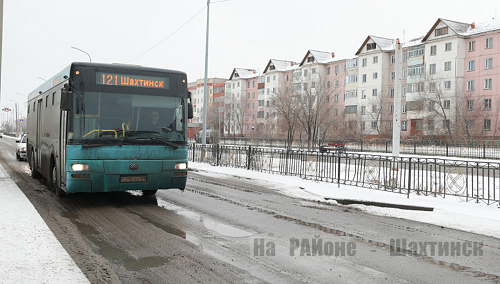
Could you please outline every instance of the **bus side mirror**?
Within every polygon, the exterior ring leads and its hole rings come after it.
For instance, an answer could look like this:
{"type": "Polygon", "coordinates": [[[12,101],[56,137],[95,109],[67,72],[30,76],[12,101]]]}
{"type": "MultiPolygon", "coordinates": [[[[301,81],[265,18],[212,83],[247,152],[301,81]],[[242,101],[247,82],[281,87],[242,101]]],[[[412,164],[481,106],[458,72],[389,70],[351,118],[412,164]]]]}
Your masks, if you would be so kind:
{"type": "Polygon", "coordinates": [[[72,107],[72,93],[71,91],[63,90],[61,92],[61,110],[65,110],[70,111],[72,107]]]}
{"type": "Polygon", "coordinates": [[[193,109],[192,100],[192,96],[191,92],[188,92],[188,119],[192,119],[194,117],[193,113],[194,113],[193,109]]]}

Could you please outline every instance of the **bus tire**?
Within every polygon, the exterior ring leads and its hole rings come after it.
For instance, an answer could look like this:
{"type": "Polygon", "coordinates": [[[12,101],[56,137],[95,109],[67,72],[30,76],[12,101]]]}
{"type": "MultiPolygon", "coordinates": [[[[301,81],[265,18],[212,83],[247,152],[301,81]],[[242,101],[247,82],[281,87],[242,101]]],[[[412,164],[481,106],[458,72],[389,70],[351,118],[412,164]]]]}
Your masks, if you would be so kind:
{"type": "Polygon", "coordinates": [[[143,196],[151,196],[156,194],[157,190],[142,190],[143,194],[143,196]]]}
{"type": "Polygon", "coordinates": [[[54,191],[57,197],[63,197],[66,195],[64,191],[58,186],[57,181],[57,166],[53,159],[51,163],[51,170],[50,185],[54,191]]]}
{"type": "Polygon", "coordinates": [[[31,172],[30,176],[33,178],[37,179],[41,178],[41,174],[36,170],[35,169],[35,158],[34,151],[31,151],[31,157],[29,165],[30,165],[31,172]]]}

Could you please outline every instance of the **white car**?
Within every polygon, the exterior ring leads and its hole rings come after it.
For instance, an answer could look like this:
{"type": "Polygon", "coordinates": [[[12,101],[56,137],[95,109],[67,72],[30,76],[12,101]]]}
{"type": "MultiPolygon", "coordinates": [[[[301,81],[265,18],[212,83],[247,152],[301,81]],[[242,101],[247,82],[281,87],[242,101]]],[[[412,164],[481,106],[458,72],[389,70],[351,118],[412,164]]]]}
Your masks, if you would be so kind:
{"type": "Polygon", "coordinates": [[[20,137],[16,139],[16,156],[17,160],[25,160],[27,159],[27,155],[26,151],[27,143],[26,144],[27,136],[24,134],[20,136],[20,137]]]}

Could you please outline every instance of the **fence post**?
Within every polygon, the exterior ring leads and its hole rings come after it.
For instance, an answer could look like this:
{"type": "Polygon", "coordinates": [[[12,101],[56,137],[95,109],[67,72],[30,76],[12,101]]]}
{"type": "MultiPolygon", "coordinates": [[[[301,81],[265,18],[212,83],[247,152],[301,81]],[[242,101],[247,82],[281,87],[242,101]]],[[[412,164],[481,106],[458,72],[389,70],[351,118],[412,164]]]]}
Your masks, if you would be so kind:
{"type": "Polygon", "coordinates": [[[487,158],[486,157],[486,145],[487,144],[483,143],[483,159],[487,158]]]}
{"type": "Polygon", "coordinates": [[[220,146],[221,145],[217,144],[216,155],[216,165],[219,166],[220,164],[220,146]]]}
{"type": "Polygon", "coordinates": [[[446,153],[447,158],[449,155],[449,146],[448,148],[449,144],[448,143],[445,144],[446,146],[445,145],[446,153]]]}
{"type": "Polygon", "coordinates": [[[250,146],[248,146],[248,150],[247,165],[247,170],[250,170],[251,160],[252,147],[250,146]]]}
{"type": "Polygon", "coordinates": [[[409,159],[409,166],[408,183],[407,195],[407,199],[409,199],[410,195],[411,183],[411,165],[412,167],[411,160],[411,156],[409,159]]]}
{"type": "MultiPolygon", "coordinates": [[[[340,188],[340,183],[341,169],[340,171],[341,165],[341,154],[339,154],[338,157],[337,173],[338,183],[338,188],[340,188]]],[[[347,162],[347,154],[346,156],[346,164],[347,162]]]]}

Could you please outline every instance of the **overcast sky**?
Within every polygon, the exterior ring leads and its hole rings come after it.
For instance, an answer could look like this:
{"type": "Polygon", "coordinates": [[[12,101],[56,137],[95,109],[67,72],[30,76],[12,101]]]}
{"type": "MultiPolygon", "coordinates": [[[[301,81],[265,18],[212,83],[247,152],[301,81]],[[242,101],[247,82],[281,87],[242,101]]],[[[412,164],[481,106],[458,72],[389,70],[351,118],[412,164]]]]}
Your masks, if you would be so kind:
{"type": "MultiPolygon", "coordinates": [[[[89,53],[93,62],[112,63],[125,63],[185,71],[190,82],[204,77],[206,19],[207,15],[206,0],[79,0],[4,0],[1,100],[1,107],[13,106],[16,100],[24,108],[25,95],[36,89],[39,85],[72,62],[89,61],[89,57],[84,53],[70,47],[76,47],[89,53]]],[[[321,0],[212,0],[210,7],[209,77],[228,78],[235,67],[256,69],[262,72],[270,59],[301,61],[309,49],[334,52],[340,57],[352,57],[368,35],[390,38],[403,38],[407,40],[426,34],[439,17],[466,23],[487,21],[500,16],[500,0],[483,0],[479,1],[461,0],[452,1],[436,0],[403,1],[399,0],[359,0],[343,1],[321,0]]]]}

